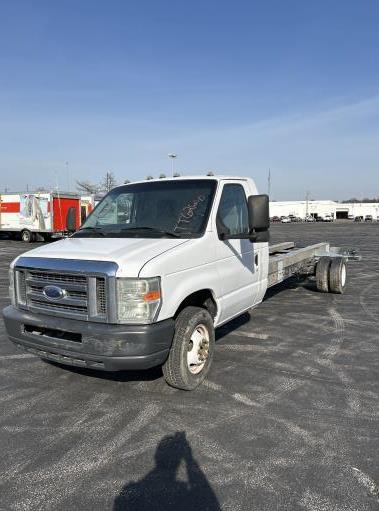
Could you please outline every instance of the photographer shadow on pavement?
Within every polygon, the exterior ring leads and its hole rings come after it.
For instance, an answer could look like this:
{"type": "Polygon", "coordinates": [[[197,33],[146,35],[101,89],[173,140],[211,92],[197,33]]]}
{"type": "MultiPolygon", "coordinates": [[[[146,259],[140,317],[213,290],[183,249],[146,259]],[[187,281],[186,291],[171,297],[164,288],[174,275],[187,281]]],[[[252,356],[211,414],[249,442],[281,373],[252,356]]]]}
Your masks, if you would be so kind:
{"type": "Polygon", "coordinates": [[[189,510],[220,511],[221,509],[216,496],[199,465],[193,456],[192,451],[184,432],[178,432],[173,435],[166,436],[158,444],[155,454],[155,467],[142,479],[136,482],[130,482],[125,485],[114,501],[113,511],[167,511],[176,510],[185,511],[189,510]]]}

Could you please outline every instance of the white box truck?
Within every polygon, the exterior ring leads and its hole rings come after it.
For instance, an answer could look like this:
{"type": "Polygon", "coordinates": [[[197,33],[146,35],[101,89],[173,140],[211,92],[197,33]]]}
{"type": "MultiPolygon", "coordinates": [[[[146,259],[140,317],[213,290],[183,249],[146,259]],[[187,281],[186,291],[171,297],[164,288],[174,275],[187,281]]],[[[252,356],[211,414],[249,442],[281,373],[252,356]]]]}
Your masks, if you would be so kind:
{"type": "Polygon", "coordinates": [[[289,242],[269,247],[269,196],[259,195],[253,181],[249,178],[202,176],[143,181],[117,187],[108,193],[74,235],[51,245],[39,247],[16,258],[10,267],[10,287],[11,305],[4,309],[3,314],[9,338],[18,346],[45,359],[75,366],[111,371],[148,368],[162,364],[164,376],[169,385],[190,391],[202,382],[209,370],[215,348],[215,328],[256,306],[262,301],[267,289],[295,273],[315,276],[319,291],[342,293],[346,282],[346,261],[360,256],[351,252],[331,247],[325,242],[299,249],[289,242]]]}
{"type": "Polygon", "coordinates": [[[73,232],[79,227],[81,222],[80,215],[80,197],[75,194],[69,193],[47,192],[10,192],[0,194],[0,231],[13,237],[17,235],[21,237],[22,241],[29,243],[35,241],[37,234],[40,234],[44,239],[48,239],[53,236],[61,236],[68,233],[73,232]]]}

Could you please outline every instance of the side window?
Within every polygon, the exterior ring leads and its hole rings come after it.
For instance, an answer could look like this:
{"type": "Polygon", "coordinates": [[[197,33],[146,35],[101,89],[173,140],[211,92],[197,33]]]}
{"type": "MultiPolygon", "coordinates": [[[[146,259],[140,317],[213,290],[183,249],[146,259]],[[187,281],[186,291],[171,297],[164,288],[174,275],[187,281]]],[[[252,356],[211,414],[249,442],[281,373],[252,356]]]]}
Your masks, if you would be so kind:
{"type": "Polygon", "coordinates": [[[219,206],[217,215],[219,219],[229,230],[231,235],[235,235],[243,233],[246,234],[249,232],[248,216],[248,212],[246,196],[242,186],[238,184],[226,184],[224,186],[219,206]]]}

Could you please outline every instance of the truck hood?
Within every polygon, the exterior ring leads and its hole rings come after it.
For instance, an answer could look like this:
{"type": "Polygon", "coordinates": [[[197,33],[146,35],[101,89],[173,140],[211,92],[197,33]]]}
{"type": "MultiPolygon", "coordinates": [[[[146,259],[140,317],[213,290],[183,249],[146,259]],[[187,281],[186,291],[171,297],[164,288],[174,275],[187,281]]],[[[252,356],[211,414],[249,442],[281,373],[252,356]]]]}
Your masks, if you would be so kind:
{"type": "Polygon", "coordinates": [[[178,246],[191,241],[187,239],[153,238],[69,238],[39,247],[22,255],[30,257],[38,257],[64,259],[74,259],[98,261],[109,261],[117,263],[119,267],[117,274],[119,276],[137,277],[142,268],[147,262],[163,253],[171,250],[178,246]]]}

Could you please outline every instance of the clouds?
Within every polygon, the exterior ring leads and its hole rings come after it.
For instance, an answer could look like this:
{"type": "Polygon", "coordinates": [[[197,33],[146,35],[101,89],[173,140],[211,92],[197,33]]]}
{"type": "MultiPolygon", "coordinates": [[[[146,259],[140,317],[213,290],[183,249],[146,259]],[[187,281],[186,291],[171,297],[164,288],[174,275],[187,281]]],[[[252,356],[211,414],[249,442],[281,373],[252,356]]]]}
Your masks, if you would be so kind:
{"type": "Polygon", "coordinates": [[[73,175],[95,180],[107,170],[112,168],[120,180],[127,178],[136,179],[169,168],[167,153],[173,150],[179,154],[177,165],[183,172],[196,173],[211,169],[217,172],[247,175],[254,177],[261,189],[265,191],[268,167],[272,174],[274,199],[302,198],[306,190],[310,189],[316,198],[343,198],[353,195],[372,195],[378,193],[379,185],[379,95],[373,97],[349,103],[336,100],[334,107],[311,109],[305,112],[265,119],[250,123],[236,123],[228,128],[191,119],[172,122],[143,114],[137,120],[121,113],[117,116],[93,115],[52,115],[3,117],[0,122],[1,174],[7,176],[5,186],[24,189],[26,183],[37,185],[45,184],[47,180],[54,181],[56,173],[64,172],[64,162],[68,159],[73,175]],[[31,174],[34,182],[30,183],[31,174]]]}

